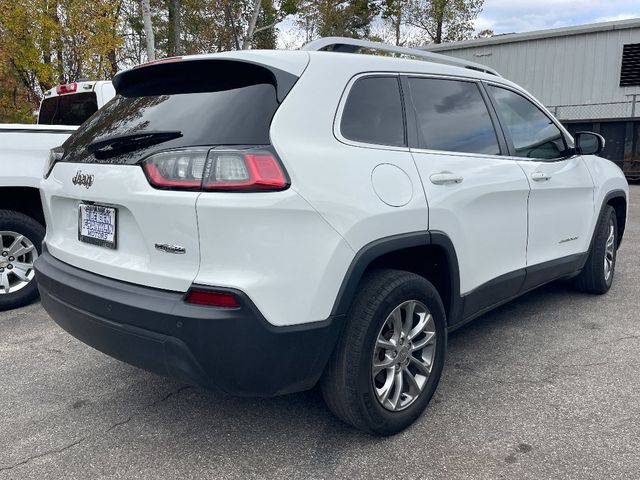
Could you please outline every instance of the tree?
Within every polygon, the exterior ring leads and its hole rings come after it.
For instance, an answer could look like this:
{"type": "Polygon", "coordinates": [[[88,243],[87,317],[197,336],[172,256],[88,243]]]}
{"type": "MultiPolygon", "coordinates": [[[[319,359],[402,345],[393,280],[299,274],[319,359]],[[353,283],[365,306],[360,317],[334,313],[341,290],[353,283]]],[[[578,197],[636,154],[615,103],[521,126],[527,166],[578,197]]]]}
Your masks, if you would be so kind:
{"type": "Polygon", "coordinates": [[[182,4],[181,0],[168,0],[168,56],[176,56],[181,54],[181,27],[182,4]]]}
{"type": "Polygon", "coordinates": [[[446,42],[463,40],[470,37],[474,27],[474,21],[482,10],[484,0],[410,0],[408,23],[426,32],[436,44],[446,42]]]}
{"type": "Polygon", "coordinates": [[[333,0],[318,0],[314,1],[304,0],[299,3],[298,10],[298,26],[303,30],[306,43],[318,37],[335,36],[344,36],[354,38],[368,38],[370,34],[372,21],[380,12],[380,6],[379,1],[363,0],[351,0],[347,1],[333,0]]]}
{"type": "Polygon", "coordinates": [[[143,22],[146,39],[146,45],[147,57],[148,61],[152,61],[156,59],[155,50],[155,40],[151,16],[151,8],[149,0],[141,0],[143,22]]]}
{"type": "Polygon", "coordinates": [[[406,19],[408,3],[406,0],[384,0],[382,4],[381,18],[390,24],[393,33],[395,46],[401,46],[405,43],[402,39],[402,28],[406,22],[406,19]]]}

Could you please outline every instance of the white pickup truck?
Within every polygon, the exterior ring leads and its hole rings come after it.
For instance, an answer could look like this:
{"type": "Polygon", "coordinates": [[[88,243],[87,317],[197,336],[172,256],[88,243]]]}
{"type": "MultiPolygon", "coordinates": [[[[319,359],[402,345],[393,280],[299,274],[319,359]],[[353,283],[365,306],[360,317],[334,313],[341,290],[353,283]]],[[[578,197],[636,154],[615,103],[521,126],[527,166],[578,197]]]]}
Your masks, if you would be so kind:
{"type": "Polygon", "coordinates": [[[38,296],[34,278],[33,262],[40,252],[45,222],[38,188],[50,150],[60,145],[86,120],[115,95],[115,89],[110,81],[85,81],[57,86],[46,92],[40,106],[37,124],[0,124],[0,311],[26,304],[38,296]]]}

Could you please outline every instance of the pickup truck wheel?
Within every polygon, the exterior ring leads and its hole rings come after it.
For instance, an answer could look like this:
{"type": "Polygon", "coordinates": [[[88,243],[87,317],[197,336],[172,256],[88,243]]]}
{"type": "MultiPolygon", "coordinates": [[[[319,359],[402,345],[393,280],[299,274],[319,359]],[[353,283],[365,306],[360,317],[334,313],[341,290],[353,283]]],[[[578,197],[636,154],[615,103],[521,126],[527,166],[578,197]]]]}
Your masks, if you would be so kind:
{"type": "Polygon", "coordinates": [[[330,410],[342,420],[361,430],[380,435],[392,435],[410,426],[423,412],[435,391],[444,365],[446,346],[446,323],[443,305],[435,287],[423,277],[407,272],[392,270],[376,270],[369,273],[361,285],[346,320],[346,326],[326,369],[320,385],[323,396],[330,410]]]}
{"type": "Polygon", "coordinates": [[[618,231],[616,214],[613,207],[608,206],[604,211],[597,226],[593,244],[586,263],[581,273],[576,279],[576,285],[579,290],[590,293],[601,294],[608,292],[612,284],[616,266],[618,239],[618,231]]]}
{"type": "Polygon", "coordinates": [[[19,212],[0,210],[0,311],[25,305],[37,298],[38,294],[33,263],[41,252],[41,246],[45,232],[43,226],[33,219],[19,212]]]}

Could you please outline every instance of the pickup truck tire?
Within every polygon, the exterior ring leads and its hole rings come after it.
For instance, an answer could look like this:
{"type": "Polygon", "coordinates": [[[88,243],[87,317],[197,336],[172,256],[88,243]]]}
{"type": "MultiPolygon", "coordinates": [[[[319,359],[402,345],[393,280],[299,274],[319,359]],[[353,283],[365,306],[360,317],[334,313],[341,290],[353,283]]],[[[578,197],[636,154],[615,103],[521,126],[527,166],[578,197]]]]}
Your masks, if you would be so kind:
{"type": "Polygon", "coordinates": [[[328,407],[338,418],[355,427],[373,434],[392,435],[404,430],[418,418],[427,406],[438,384],[444,363],[446,348],[446,320],[442,302],[435,287],[423,277],[404,271],[382,269],[372,271],[363,279],[346,319],[346,325],[326,368],[320,383],[321,392],[328,407]]]}
{"type": "Polygon", "coordinates": [[[576,278],[575,282],[576,286],[580,291],[597,294],[603,294],[609,291],[612,285],[616,264],[618,240],[618,230],[616,213],[613,207],[607,206],[599,220],[594,237],[594,240],[586,263],[582,271],[576,278]]]}
{"type": "Polygon", "coordinates": [[[6,210],[0,210],[0,250],[0,311],[19,307],[27,304],[38,298],[38,290],[32,266],[30,269],[24,265],[32,265],[35,258],[40,254],[45,233],[44,227],[31,217],[18,212],[6,210]],[[19,272],[28,280],[21,280],[15,272],[19,272]],[[7,293],[7,285],[9,285],[9,293],[7,293]],[[9,276],[11,269],[13,274],[9,276]]]}

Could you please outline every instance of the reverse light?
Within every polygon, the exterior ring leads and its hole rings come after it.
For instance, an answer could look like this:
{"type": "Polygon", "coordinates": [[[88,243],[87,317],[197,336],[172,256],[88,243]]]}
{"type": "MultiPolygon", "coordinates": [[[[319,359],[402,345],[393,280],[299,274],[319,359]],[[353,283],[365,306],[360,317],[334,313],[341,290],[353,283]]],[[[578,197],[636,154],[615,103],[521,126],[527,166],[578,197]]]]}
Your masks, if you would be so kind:
{"type": "Polygon", "coordinates": [[[180,189],[200,189],[202,184],[203,175],[207,158],[207,150],[177,150],[155,154],[145,160],[142,165],[149,182],[153,186],[157,188],[180,189]]]}
{"type": "Polygon", "coordinates": [[[58,85],[56,88],[56,93],[59,95],[71,93],[75,93],[77,90],[77,83],[72,83],[68,84],[58,85]]]}
{"type": "Polygon", "coordinates": [[[162,152],[151,156],[140,162],[151,186],[156,188],[165,189],[219,191],[274,191],[286,189],[288,185],[288,179],[275,154],[267,150],[233,150],[212,148],[208,149],[177,150],[162,152]]]}
{"type": "Polygon", "coordinates": [[[206,290],[191,290],[188,294],[185,301],[191,304],[223,308],[239,308],[240,305],[235,295],[232,293],[220,291],[206,290]]]}

